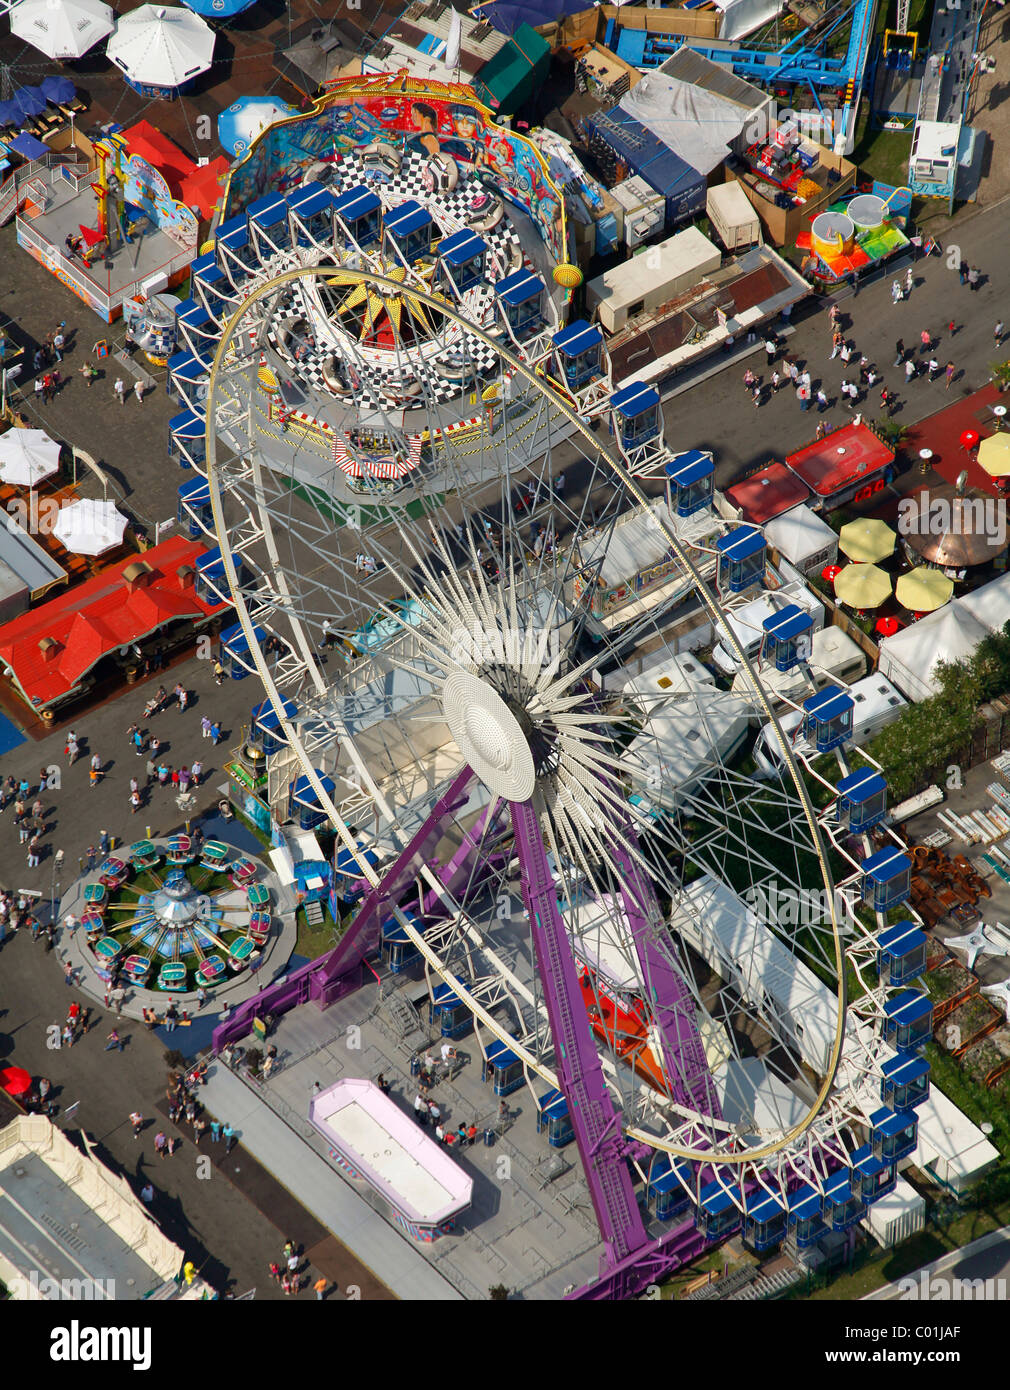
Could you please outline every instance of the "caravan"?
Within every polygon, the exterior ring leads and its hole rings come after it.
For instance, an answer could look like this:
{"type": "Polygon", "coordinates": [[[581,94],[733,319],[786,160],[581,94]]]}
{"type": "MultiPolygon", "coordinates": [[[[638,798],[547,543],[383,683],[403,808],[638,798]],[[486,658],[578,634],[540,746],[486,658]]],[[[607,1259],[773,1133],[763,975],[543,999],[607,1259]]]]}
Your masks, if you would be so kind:
{"type": "MultiPolygon", "coordinates": [[[[866,673],[866,657],[860,647],[837,626],[829,626],[813,633],[809,668],[815,687],[819,690],[830,681],[847,685],[860,680],[866,673]]],[[[810,692],[802,666],[797,665],[787,672],[777,671],[773,664],[766,661],[755,667],[760,683],[773,704],[799,704],[810,692]]],[[[732,691],[746,699],[751,699],[750,682],[745,672],[739,672],[733,680],[732,691]]]]}
{"type": "MultiPolygon", "coordinates": [[[[884,727],[898,717],[908,702],[888,680],[878,674],[858,681],[850,687],[836,686],[851,697],[854,703],[852,733],[848,744],[858,747],[868,742],[884,727]]],[[[783,761],[777,738],[770,724],[765,724],[756,738],[753,754],[757,766],[756,777],[771,777],[780,775],[783,761]]],[[[795,709],[780,719],[780,725],[794,755],[811,756],[815,750],[803,735],[803,711],[795,709]]]]}

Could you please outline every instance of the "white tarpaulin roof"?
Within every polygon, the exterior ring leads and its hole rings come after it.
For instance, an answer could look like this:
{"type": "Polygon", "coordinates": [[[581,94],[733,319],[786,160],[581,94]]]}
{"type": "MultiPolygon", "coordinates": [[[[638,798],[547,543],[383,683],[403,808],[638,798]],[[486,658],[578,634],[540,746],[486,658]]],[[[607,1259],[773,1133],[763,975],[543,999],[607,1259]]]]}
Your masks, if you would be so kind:
{"type": "Polygon", "coordinates": [[[958,601],[946,605],[935,613],[890,637],[880,640],[878,671],[913,701],[921,701],[938,692],[939,687],[933,677],[936,665],[940,662],[950,663],[970,657],[978,644],[987,634],[987,629],[958,601]]]}
{"type": "Polygon", "coordinates": [[[961,597],[953,606],[967,612],[991,632],[999,632],[1010,619],[1010,574],[1006,574],[961,597]]]}
{"type": "Polygon", "coordinates": [[[714,0],[715,6],[723,13],[723,21],[720,30],[720,39],[727,41],[734,41],[752,32],[775,17],[783,7],[781,0],[714,0]]]}
{"type": "Polygon", "coordinates": [[[792,563],[802,568],[803,561],[833,543],[837,554],[837,534],[820,516],[804,503],[770,520],[764,527],[764,533],[769,544],[773,546],[792,563]]]}
{"type": "Polygon", "coordinates": [[[730,154],[730,144],[753,118],[753,113],[705,89],[658,72],[653,72],[644,77],[620,102],[621,108],[641,123],[699,173],[707,175],[730,154]]]}

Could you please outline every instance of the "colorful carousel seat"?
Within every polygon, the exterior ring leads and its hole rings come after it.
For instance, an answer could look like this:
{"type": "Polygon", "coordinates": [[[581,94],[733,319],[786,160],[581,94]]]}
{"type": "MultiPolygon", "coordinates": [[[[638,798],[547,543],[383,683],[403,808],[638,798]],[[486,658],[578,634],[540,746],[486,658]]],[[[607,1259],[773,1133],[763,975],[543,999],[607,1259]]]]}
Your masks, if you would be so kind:
{"type": "Polygon", "coordinates": [[[166,855],[168,862],[174,865],[184,865],[190,862],[192,855],[192,845],[191,836],[184,834],[179,834],[170,837],[167,843],[166,855]]]}
{"type": "Polygon", "coordinates": [[[269,904],[270,898],[269,891],[263,884],[251,884],[246,888],[247,901],[250,909],[264,908],[269,904]]]}
{"type": "Polygon", "coordinates": [[[161,966],[157,979],[157,989],[165,991],[184,991],[186,987],[187,967],[181,962],[166,962],[161,966]]]}
{"type": "Polygon", "coordinates": [[[115,888],[125,881],[129,871],[129,866],[123,859],[116,857],[108,857],[99,868],[99,882],[109,888],[115,888]]]}
{"type": "Polygon", "coordinates": [[[229,847],[220,841],[209,840],[204,843],[200,862],[202,867],[219,872],[223,871],[230,852],[229,847]]]}
{"type": "Polygon", "coordinates": [[[123,964],[124,972],[131,982],[137,985],[143,985],[146,981],[153,963],[150,957],[139,955],[130,955],[123,964]]]}
{"type": "Polygon", "coordinates": [[[201,986],[211,985],[218,981],[225,973],[226,969],[225,963],[220,956],[210,955],[200,965],[195,974],[196,983],[201,986]]]}
{"type": "Polygon", "coordinates": [[[239,970],[243,968],[256,948],[256,944],[249,936],[243,936],[234,942],[230,949],[228,964],[233,970],[239,970]]]}
{"type": "Polygon", "coordinates": [[[240,859],[230,866],[229,873],[230,880],[235,887],[242,887],[253,879],[257,871],[257,865],[250,859],[240,859]]]}
{"type": "Polygon", "coordinates": [[[106,887],[101,883],[90,883],[85,886],[84,893],[84,899],[87,910],[103,915],[108,903],[108,895],[106,887]]]}
{"type": "Polygon", "coordinates": [[[121,944],[114,938],[107,936],[100,939],[95,946],[95,954],[102,963],[109,964],[118,957],[122,949],[121,944]]]}
{"type": "Polygon", "coordinates": [[[251,913],[248,929],[249,936],[258,944],[263,944],[269,936],[272,922],[271,913],[257,910],[251,913]]]}
{"type": "Polygon", "coordinates": [[[128,852],[129,862],[133,868],[139,870],[151,867],[158,863],[160,856],[153,843],[149,840],[141,840],[129,846],[128,852]]]}
{"type": "Polygon", "coordinates": [[[101,912],[90,910],[83,913],[81,919],[81,925],[84,929],[87,935],[97,931],[104,931],[104,922],[101,912]]]}

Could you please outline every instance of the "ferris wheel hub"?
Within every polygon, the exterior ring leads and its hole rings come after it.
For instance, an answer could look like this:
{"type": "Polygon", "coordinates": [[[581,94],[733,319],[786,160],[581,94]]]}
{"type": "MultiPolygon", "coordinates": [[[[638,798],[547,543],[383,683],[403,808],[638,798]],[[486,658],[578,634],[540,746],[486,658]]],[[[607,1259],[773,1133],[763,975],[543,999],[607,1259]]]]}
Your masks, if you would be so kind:
{"type": "Polygon", "coordinates": [[[461,752],[474,772],[491,791],[509,801],[526,801],[533,794],[536,778],[533,755],[519,720],[493,688],[478,676],[463,672],[453,672],[447,677],[442,694],[442,704],[446,722],[461,752]]]}

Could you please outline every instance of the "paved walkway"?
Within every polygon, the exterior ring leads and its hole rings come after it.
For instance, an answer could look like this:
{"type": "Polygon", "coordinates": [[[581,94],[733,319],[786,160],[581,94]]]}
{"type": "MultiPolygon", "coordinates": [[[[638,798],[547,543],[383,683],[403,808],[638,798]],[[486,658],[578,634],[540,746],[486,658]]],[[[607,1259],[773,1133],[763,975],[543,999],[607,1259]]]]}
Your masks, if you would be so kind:
{"type": "MultiPolygon", "coordinates": [[[[1002,1280],[1003,1286],[990,1286],[995,1297],[1002,1301],[1007,1298],[1006,1290],[1010,1281],[1010,1227],[1004,1227],[926,1265],[903,1278],[865,1296],[863,1301],[932,1300],[941,1286],[947,1289],[946,1299],[951,1297],[951,1279],[956,1278],[964,1280],[1002,1280]]],[[[972,1292],[961,1297],[980,1298],[988,1295],[984,1289],[978,1293],[972,1292]]]]}
{"type": "Polygon", "coordinates": [[[219,1061],[212,1065],[205,1090],[206,1103],[216,1114],[225,1116],[238,1133],[244,1149],[285,1184],[301,1204],[326,1227],[366,1259],[372,1273],[402,1300],[459,1300],[461,1296],[404,1237],[389,1224],[236,1075],[219,1061]]]}

